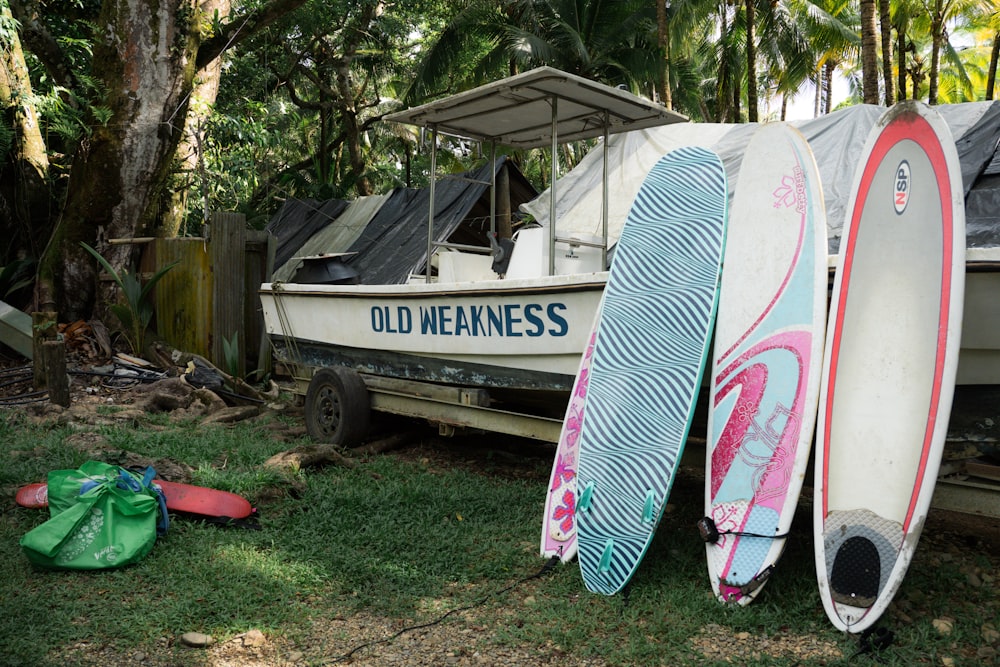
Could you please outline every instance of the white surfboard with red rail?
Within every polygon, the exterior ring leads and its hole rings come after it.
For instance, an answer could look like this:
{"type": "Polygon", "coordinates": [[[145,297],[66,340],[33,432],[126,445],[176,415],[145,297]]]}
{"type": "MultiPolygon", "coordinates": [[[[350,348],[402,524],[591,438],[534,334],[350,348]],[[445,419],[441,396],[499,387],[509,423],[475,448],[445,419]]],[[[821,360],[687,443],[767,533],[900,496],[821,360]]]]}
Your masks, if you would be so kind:
{"type": "Polygon", "coordinates": [[[940,463],[954,390],[962,320],[965,271],[965,225],[962,179],[954,140],[937,111],[910,100],[896,105],[884,114],[870,134],[855,177],[855,190],[848,207],[830,310],[818,417],[814,522],[817,572],[824,609],[837,629],[859,633],[875,623],[899,589],[913,555],[928,510],[940,463]]]}

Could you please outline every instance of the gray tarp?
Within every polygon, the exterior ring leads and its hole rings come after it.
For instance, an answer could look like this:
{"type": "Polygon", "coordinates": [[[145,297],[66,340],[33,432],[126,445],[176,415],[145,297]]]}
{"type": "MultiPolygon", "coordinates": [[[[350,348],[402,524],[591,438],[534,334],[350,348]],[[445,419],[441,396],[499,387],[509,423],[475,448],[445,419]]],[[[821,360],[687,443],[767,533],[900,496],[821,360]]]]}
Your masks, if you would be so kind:
{"type": "Polygon", "coordinates": [[[281,208],[264,229],[277,238],[274,266],[279,267],[285,264],[308,239],[338,217],[348,206],[348,201],[333,199],[321,202],[310,199],[289,199],[284,202],[281,208]]]}
{"type": "MultiPolygon", "coordinates": [[[[743,153],[756,127],[752,124],[677,124],[616,135],[609,140],[609,243],[617,240],[629,208],[646,174],[661,156],[677,147],[695,145],[708,147],[718,153],[726,167],[731,196],[739,176],[743,153]]],[[[967,228],[970,247],[1000,247],[1000,177],[983,173],[995,154],[1000,136],[1000,101],[935,106],[949,125],[958,147],[967,199],[967,228]]],[[[859,104],[813,120],[792,122],[808,140],[815,156],[822,180],[827,212],[830,252],[837,253],[856,168],[870,130],[886,108],[859,104]]],[[[599,147],[591,151],[578,166],[557,182],[557,227],[561,236],[576,232],[600,235],[602,152],[599,147]]],[[[549,195],[547,191],[522,208],[544,225],[548,225],[549,195]]]]}
{"type": "MultiPolygon", "coordinates": [[[[348,251],[358,253],[346,262],[359,272],[363,284],[398,284],[407,282],[409,276],[422,271],[426,261],[430,188],[418,189],[398,189],[394,191],[348,251]]],[[[484,195],[488,195],[492,169],[499,169],[507,159],[501,155],[495,162],[455,177],[438,177],[435,184],[434,241],[445,242],[467,217],[484,195]]],[[[511,193],[515,191],[516,185],[525,180],[516,169],[511,169],[511,193]]],[[[513,203],[513,207],[530,197],[523,197],[513,203]]]]}
{"type": "Polygon", "coordinates": [[[317,230],[299,247],[292,248],[290,258],[282,264],[274,263],[278,267],[273,273],[272,281],[289,283],[302,263],[299,258],[309,256],[344,252],[354,243],[388,197],[387,195],[372,195],[356,198],[334,221],[329,221],[326,225],[317,230]]]}

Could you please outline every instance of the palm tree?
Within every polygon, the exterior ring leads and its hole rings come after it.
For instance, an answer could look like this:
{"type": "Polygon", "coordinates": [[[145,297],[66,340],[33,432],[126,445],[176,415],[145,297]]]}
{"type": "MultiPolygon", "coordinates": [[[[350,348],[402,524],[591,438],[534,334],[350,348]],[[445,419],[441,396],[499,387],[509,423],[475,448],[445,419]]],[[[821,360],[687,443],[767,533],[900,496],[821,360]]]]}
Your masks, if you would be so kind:
{"type": "Polygon", "coordinates": [[[742,38],[745,33],[743,22],[746,16],[735,7],[731,13],[727,3],[722,1],[718,14],[719,25],[718,30],[718,39],[710,45],[712,62],[714,62],[717,74],[714,80],[715,122],[739,122],[741,114],[741,94],[743,74],[743,67],[747,63],[741,52],[742,38]]]}
{"type": "MultiPolygon", "coordinates": [[[[938,88],[940,72],[940,62],[942,51],[953,51],[948,41],[946,26],[952,21],[960,18],[967,22],[981,15],[986,16],[996,13],[995,0],[932,0],[930,11],[931,58],[929,76],[928,102],[935,105],[938,100],[938,88]]],[[[952,65],[960,65],[950,52],[945,54],[949,56],[952,65]]]]}
{"type": "Polygon", "coordinates": [[[745,0],[745,17],[747,77],[747,96],[748,122],[757,122],[758,110],[756,63],[756,43],[755,26],[756,22],[755,5],[755,0],[745,0]]]}
{"type": "Polygon", "coordinates": [[[883,80],[885,91],[885,106],[891,106],[894,102],[893,82],[891,20],[891,0],[878,0],[879,18],[879,24],[881,36],[881,48],[883,75],[883,80]]]}
{"type": "Polygon", "coordinates": [[[765,36],[759,42],[758,60],[766,69],[766,78],[762,83],[762,89],[782,94],[782,119],[788,97],[810,78],[815,69],[817,56],[808,39],[807,30],[798,12],[797,5],[787,0],[775,2],[768,1],[758,5],[756,15],[756,33],[765,36]]]}
{"type": "Polygon", "coordinates": [[[878,104],[878,82],[876,36],[876,0],[860,0],[861,30],[862,73],[863,87],[863,101],[868,104],[878,104]]]}
{"type": "Polygon", "coordinates": [[[892,17],[892,25],[896,32],[897,38],[896,42],[897,100],[907,100],[907,54],[913,50],[913,43],[907,39],[911,15],[910,8],[912,4],[902,0],[897,0],[893,8],[892,17]]]}
{"type": "Polygon", "coordinates": [[[662,65],[658,91],[661,102],[667,109],[672,109],[672,99],[670,81],[670,42],[668,12],[668,2],[664,0],[655,0],[656,10],[657,36],[657,44],[662,65]]]}
{"type": "Polygon", "coordinates": [[[994,34],[986,90],[986,99],[990,100],[994,99],[994,91],[996,82],[998,63],[1000,59],[1000,29],[994,34]]]}
{"type": "Polygon", "coordinates": [[[657,54],[656,12],[647,0],[623,0],[615,2],[596,2],[585,0],[474,0],[456,15],[422,59],[413,83],[403,102],[419,102],[439,92],[464,88],[544,64],[612,85],[625,85],[634,92],[647,91],[660,79],[662,70],[657,54]]]}
{"type": "Polygon", "coordinates": [[[857,5],[850,0],[794,0],[792,7],[811,51],[815,54],[815,78],[817,86],[817,113],[829,113],[832,101],[830,95],[833,76],[841,63],[853,61],[860,50],[860,40],[858,28],[860,20],[856,10],[857,5]],[[819,101],[825,97],[825,105],[820,109],[819,101]]]}
{"type": "Polygon", "coordinates": [[[737,56],[737,49],[727,49],[719,43],[727,38],[728,31],[724,28],[720,31],[720,24],[725,26],[728,6],[724,0],[672,0],[667,10],[668,19],[669,73],[673,108],[696,119],[711,121],[726,118],[732,103],[728,82],[733,71],[741,69],[738,64],[729,60],[737,56]],[[725,88],[724,101],[719,103],[720,88],[725,88]]]}

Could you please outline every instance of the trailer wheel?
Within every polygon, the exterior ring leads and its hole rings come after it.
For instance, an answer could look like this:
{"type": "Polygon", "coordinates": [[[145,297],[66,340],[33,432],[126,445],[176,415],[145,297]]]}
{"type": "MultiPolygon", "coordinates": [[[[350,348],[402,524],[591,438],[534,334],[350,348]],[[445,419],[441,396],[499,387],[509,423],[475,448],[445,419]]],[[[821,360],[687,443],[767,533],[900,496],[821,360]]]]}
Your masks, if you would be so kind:
{"type": "Polygon", "coordinates": [[[307,432],[313,440],[323,443],[332,443],[347,447],[356,445],[367,435],[370,421],[370,400],[366,385],[360,375],[354,370],[344,367],[332,367],[318,370],[308,385],[305,403],[305,417],[307,432]]]}

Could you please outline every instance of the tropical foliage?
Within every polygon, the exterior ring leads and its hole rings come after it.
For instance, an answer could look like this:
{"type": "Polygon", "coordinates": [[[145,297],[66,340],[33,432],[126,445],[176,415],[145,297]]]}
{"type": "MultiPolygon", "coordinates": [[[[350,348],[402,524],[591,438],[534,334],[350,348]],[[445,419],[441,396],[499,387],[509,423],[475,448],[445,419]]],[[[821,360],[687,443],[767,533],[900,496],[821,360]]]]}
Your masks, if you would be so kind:
{"type": "MultiPolygon", "coordinates": [[[[824,114],[839,104],[918,98],[934,104],[994,98],[1000,21],[994,0],[662,0],[423,0],[402,3],[385,0],[183,0],[125,5],[107,0],[0,0],[0,104],[0,233],[13,241],[0,252],[0,266],[25,258],[39,260],[36,299],[70,315],[82,316],[98,302],[95,258],[79,250],[87,242],[119,272],[135,261],[125,246],[102,246],[102,238],[197,233],[210,210],[239,211],[259,228],[287,198],[349,198],[427,182],[427,138],[411,128],[380,122],[385,113],[544,64],[625,88],[665,104],[699,122],[741,122],[785,117],[790,100],[824,114]]],[[[463,171],[480,157],[476,148],[456,141],[441,167],[463,171]]],[[[513,156],[540,188],[546,185],[547,157],[528,153],[513,156]]],[[[556,156],[566,168],[580,158],[580,146],[556,156]]]]}

